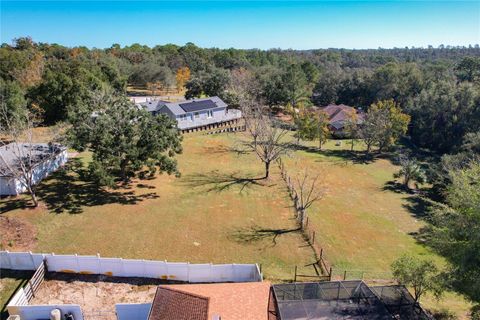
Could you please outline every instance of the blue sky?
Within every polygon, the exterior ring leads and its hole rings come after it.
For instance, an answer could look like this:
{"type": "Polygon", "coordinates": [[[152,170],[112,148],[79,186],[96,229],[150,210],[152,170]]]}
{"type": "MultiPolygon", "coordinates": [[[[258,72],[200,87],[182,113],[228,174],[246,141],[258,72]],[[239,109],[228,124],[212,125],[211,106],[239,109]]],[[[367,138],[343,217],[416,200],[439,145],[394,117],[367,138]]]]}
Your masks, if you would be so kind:
{"type": "Polygon", "coordinates": [[[232,1],[196,1],[190,2],[172,1],[82,1],[1,1],[1,42],[10,43],[13,38],[30,35],[35,41],[57,43],[69,46],[83,45],[89,47],[105,48],[114,43],[125,45],[136,43],[151,45],[173,43],[181,45],[191,41],[202,47],[239,48],[287,48],[300,49],[323,48],[384,48],[412,46],[465,45],[480,43],[480,1],[295,1],[232,1]]]}

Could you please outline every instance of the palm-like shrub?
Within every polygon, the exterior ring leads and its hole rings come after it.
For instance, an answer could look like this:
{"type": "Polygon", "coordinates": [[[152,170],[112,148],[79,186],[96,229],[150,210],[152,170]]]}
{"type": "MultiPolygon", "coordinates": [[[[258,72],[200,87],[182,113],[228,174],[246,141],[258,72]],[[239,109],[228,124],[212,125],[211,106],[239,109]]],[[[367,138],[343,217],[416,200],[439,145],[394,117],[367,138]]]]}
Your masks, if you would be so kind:
{"type": "Polygon", "coordinates": [[[394,175],[395,178],[403,178],[403,184],[405,188],[409,188],[410,181],[414,181],[420,183],[424,183],[426,180],[426,175],[419,162],[414,158],[402,157],[400,160],[401,168],[399,172],[394,175]]]}

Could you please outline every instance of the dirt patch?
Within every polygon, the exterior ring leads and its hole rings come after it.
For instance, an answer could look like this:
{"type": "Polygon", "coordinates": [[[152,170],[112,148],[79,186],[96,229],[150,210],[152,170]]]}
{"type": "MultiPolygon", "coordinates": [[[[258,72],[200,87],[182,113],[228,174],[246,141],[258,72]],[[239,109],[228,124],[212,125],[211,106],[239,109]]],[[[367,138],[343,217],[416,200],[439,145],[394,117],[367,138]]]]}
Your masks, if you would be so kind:
{"type": "Polygon", "coordinates": [[[19,251],[27,251],[32,250],[35,246],[37,242],[36,233],[34,226],[27,222],[16,218],[6,217],[0,216],[0,240],[1,248],[8,250],[19,251]]]}
{"type": "Polygon", "coordinates": [[[160,279],[134,278],[110,277],[103,275],[86,275],[59,273],[47,273],[46,279],[39,288],[31,304],[79,304],[86,315],[97,315],[101,311],[102,315],[102,319],[108,318],[117,319],[114,315],[116,303],[152,303],[158,285],[162,284],[171,283],[160,279]]]}

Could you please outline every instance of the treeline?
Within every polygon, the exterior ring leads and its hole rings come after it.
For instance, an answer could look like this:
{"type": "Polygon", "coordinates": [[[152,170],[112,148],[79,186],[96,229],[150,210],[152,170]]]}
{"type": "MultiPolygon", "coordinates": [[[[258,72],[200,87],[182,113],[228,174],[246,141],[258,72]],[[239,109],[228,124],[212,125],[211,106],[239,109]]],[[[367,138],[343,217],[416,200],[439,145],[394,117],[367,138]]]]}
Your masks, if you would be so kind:
{"type": "Polygon", "coordinates": [[[465,134],[480,131],[480,47],[468,47],[408,48],[360,50],[333,49],[300,51],[292,50],[251,50],[200,48],[191,43],[181,46],[170,44],[151,47],[135,44],[125,47],[115,44],[107,49],[69,48],[55,44],[36,43],[27,37],[13,40],[13,45],[3,44],[0,49],[0,70],[2,99],[12,114],[19,108],[26,105],[38,114],[40,120],[46,124],[51,124],[69,119],[69,114],[79,108],[89,108],[89,100],[92,92],[106,89],[126,93],[127,84],[146,87],[153,91],[172,87],[179,91],[186,89],[186,96],[190,98],[203,95],[219,95],[232,105],[238,103],[231,85],[246,73],[255,84],[256,95],[266,104],[272,107],[297,107],[301,105],[323,106],[332,103],[341,103],[365,109],[377,101],[392,99],[412,118],[408,132],[415,144],[442,153],[455,152],[463,142],[465,134]]]}
{"type": "MultiPolygon", "coordinates": [[[[474,301],[480,301],[478,238],[480,223],[479,205],[480,123],[480,47],[405,48],[368,50],[249,50],[200,48],[191,43],[181,46],[169,44],[151,48],[137,44],[124,47],[115,44],[107,49],[69,48],[55,44],[37,43],[27,37],[14,40],[12,45],[2,44],[0,48],[0,110],[7,114],[0,117],[0,131],[10,126],[28,110],[38,124],[50,125],[67,121],[71,124],[68,137],[71,144],[79,150],[90,149],[94,155],[89,170],[100,184],[114,185],[119,179],[125,182],[148,166],[150,175],[158,171],[177,173],[174,155],[181,152],[181,138],[166,117],[153,117],[145,111],[134,108],[124,97],[128,85],[145,87],[153,93],[166,89],[177,90],[189,98],[216,94],[233,106],[251,103],[269,106],[272,110],[292,113],[332,103],[349,105],[366,110],[366,125],[356,129],[356,121],[351,121],[349,131],[356,132],[368,144],[381,150],[388,149],[404,133],[410,136],[413,146],[429,149],[436,157],[429,163],[428,180],[433,186],[432,192],[444,203],[428,214],[429,224],[424,236],[433,248],[442,253],[450,263],[448,286],[466,294],[474,301]],[[93,111],[101,111],[94,122],[91,116],[93,111]],[[120,122],[122,130],[114,129],[120,122]]],[[[319,149],[327,135],[325,120],[308,118],[308,113],[298,112],[295,122],[298,139],[319,140],[319,149]]],[[[414,159],[402,163],[406,184],[419,167],[414,159]]]]}

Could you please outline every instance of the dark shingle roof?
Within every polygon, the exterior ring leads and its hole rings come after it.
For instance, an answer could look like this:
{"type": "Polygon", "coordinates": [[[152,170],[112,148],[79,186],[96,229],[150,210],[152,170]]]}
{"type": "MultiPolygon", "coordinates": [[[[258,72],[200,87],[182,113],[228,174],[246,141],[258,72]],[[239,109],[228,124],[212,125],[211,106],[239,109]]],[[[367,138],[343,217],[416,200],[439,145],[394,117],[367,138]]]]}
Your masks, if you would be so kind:
{"type": "Polygon", "coordinates": [[[209,298],[198,295],[164,287],[158,286],[155,297],[149,315],[148,320],[207,320],[208,316],[209,298]]]}
{"type": "Polygon", "coordinates": [[[183,103],[179,104],[182,109],[186,112],[192,112],[209,109],[215,108],[218,106],[211,100],[205,100],[201,101],[196,101],[185,103],[183,103]]]}

